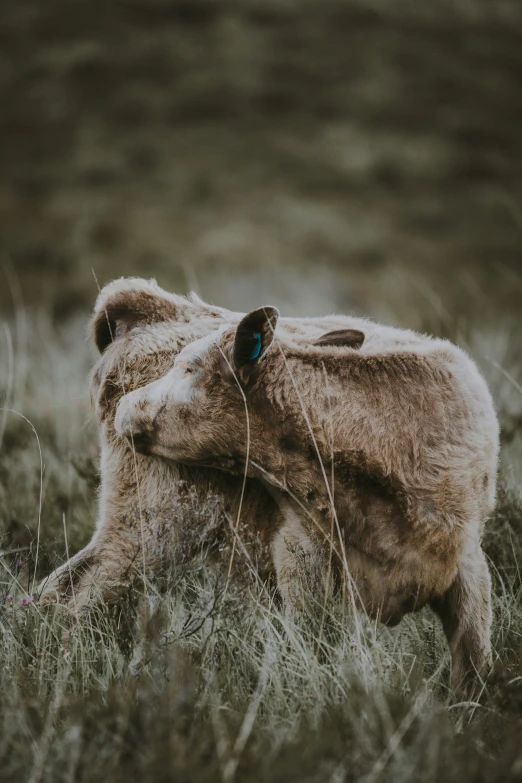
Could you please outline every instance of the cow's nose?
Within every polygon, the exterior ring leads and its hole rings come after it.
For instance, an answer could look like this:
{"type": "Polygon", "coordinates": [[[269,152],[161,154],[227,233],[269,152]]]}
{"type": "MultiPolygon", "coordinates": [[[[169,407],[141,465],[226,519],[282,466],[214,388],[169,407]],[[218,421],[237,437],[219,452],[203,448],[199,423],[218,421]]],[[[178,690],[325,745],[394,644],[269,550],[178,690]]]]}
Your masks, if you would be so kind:
{"type": "Polygon", "coordinates": [[[133,448],[139,453],[145,455],[150,454],[151,449],[155,441],[154,430],[150,429],[136,430],[125,432],[126,437],[133,448]]]}
{"type": "Polygon", "coordinates": [[[128,411],[119,422],[118,430],[120,435],[124,435],[132,447],[140,454],[149,454],[156,438],[156,429],[153,421],[147,417],[133,416],[128,411]]]}
{"type": "Polygon", "coordinates": [[[156,430],[154,420],[148,416],[141,415],[129,404],[130,400],[123,398],[118,407],[115,419],[115,429],[118,435],[125,436],[131,445],[138,453],[145,454],[149,454],[152,446],[155,441],[156,430]]]}

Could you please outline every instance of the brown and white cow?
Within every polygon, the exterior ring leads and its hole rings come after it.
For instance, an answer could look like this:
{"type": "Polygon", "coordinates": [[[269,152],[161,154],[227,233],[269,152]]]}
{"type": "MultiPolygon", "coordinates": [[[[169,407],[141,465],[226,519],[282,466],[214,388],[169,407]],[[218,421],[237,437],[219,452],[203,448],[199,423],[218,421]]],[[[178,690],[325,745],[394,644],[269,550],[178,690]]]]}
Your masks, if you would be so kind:
{"type": "Polygon", "coordinates": [[[182,349],[166,376],[122,398],[114,421],[117,432],[137,441],[142,452],[189,464],[204,464],[248,474],[283,492],[280,508],[286,523],[272,534],[272,550],[280,588],[290,601],[296,546],[307,552],[320,542],[333,553],[337,574],[343,576],[368,614],[393,625],[405,614],[428,604],[440,615],[453,657],[453,679],[457,685],[473,670],[483,675],[490,663],[491,590],[489,570],[481,546],[483,527],[494,506],[499,442],[498,422],[487,386],[471,359],[453,343],[350,318],[341,328],[314,339],[296,335],[278,325],[278,310],[269,306],[250,313],[237,325],[225,326],[182,349]]]}

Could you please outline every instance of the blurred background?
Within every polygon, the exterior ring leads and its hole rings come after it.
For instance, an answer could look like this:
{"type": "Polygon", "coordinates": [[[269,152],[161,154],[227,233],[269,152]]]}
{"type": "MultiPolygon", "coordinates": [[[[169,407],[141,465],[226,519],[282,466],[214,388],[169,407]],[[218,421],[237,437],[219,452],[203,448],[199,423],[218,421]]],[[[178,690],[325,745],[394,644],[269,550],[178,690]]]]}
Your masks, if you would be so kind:
{"type": "Polygon", "coordinates": [[[28,0],[2,4],[0,27],[0,305],[4,316],[21,304],[50,313],[55,322],[91,309],[99,286],[119,275],[155,276],[164,287],[181,292],[193,289],[216,303],[244,310],[270,300],[289,314],[352,310],[444,333],[458,317],[480,319],[485,310],[518,319],[522,280],[522,4],[517,0],[231,0],[28,0]]]}

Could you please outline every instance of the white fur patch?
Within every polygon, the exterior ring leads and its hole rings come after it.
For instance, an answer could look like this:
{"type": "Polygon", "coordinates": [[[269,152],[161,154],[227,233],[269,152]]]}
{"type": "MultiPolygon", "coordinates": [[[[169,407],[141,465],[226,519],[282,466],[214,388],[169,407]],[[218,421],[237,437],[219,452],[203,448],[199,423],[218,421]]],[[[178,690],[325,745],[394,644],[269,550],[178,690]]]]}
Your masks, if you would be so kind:
{"type": "Polygon", "coordinates": [[[146,398],[147,402],[154,403],[161,405],[167,402],[178,402],[187,403],[191,401],[194,395],[195,389],[194,379],[192,374],[187,373],[185,367],[179,364],[177,359],[173,369],[162,378],[145,388],[147,392],[146,398]]]}
{"type": "Polygon", "coordinates": [[[176,358],[175,363],[179,361],[187,361],[189,364],[191,360],[203,357],[210,349],[214,345],[219,341],[222,335],[231,325],[225,324],[204,337],[194,341],[183,348],[176,358]]]}
{"type": "Polygon", "coordinates": [[[137,416],[141,419],[145,416],[152,421],[162,406],[169,403],[190,403],[197,392],[198,380],[198,373],[190,371],[191,364],[195,359],[203,356],[220,338],[222,334],[229,326],[225,325],[206,336],[189,344],[177,355],[174,361],[174,367],[158,380],[151,383],[126,395],[120,400],[117,410],[115,421],[115,429],[121,436],[127,428],[132,430],[133,419],[137,416]]]}
{"type": "Polygon", "coordinates": [[[162,378],[146,387],[146,402],[162,404],[166,402],[189,402],[193,399],[198,384],[197,372],[191,372],[191,364],[197,358],[201,358],[220,338],[227,326],[223,326],[206,336],[187,345],[176,357],[174,363],[174,368],[162,378]]]}

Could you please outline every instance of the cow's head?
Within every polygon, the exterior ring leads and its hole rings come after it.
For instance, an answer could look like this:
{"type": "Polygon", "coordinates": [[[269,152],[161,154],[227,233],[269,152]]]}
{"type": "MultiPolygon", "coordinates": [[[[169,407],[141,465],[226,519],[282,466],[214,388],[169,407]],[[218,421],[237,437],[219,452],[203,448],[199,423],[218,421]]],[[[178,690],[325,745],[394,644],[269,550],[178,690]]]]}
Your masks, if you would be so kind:
{"type": "Polygon", "coordinates": [[[205,303],[193,294],[187,297],[169,293],[158,286],[155,281],[135,278],[124,278],[114,281],[103,288],[98,298],[90,325],[90,334],[101,355],[92,375],[91,391],[100,421],[112,421],[118,401],[126,393],[163,376],[171,366],[174,358],[185,345],[214,331],[220,324],[238,322],[241,316],[205,303]]]}
{"type": "Polygon", "coordinates": [[[229,469],[243,465],[248,454],[253,460],[268,453],[270,458],[260,460],[271,470],[275,467],[282,449],[297,452],[302,440],[298,431],[306,432],[307,423],[299,404],[299,398],[289,364],[299,358],[319,360],[324,353],[358,349],[364,340],[362,332],[350,329],[338,330],[322,335],[308,347],[285,341],[284,327],[276,333],[279,310],[267,305],[246,315],[237,326],[224,325],[211,334],[186,346],[174,359],[172,368],[164,377],[124,396],[118,406],[115,423],[117,433],[131,439],[140,452],[182,462],[211,464],[229,469]]]}

